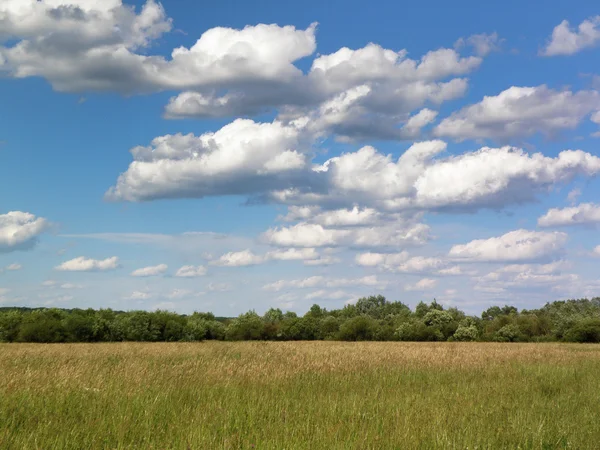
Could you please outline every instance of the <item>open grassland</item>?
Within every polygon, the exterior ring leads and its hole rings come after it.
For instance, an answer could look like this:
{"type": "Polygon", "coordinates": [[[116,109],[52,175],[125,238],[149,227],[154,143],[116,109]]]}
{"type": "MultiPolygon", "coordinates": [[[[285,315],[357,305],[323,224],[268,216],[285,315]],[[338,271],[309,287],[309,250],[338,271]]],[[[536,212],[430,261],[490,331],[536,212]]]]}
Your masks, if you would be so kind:
{"type": "Polygon", "coordinates": [[[0,449],[126,449],[346,449],[477,448],[592,449],[600,446],[600,346],[554,344],[433,343],[247,342],[240,343],[210,342],[189,344],[13,344],[0,345],[0,449]]]}

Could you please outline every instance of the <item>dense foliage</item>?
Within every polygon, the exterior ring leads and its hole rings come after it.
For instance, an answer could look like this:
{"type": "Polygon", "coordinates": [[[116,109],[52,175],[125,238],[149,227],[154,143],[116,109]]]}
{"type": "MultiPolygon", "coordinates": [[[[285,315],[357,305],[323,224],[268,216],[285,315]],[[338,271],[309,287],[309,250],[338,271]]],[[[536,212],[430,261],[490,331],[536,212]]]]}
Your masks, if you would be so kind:
{"type": "Polygon", "coordinates": [[[434,300],[431,304],[419,303],[414,311],[400,302],[389,302],[382,295],[359,299],[355,304],[329,311],[315,304],[304,316],[271,308],[262,317],[252,310],[235,318],[219,318],[210,313],[197,313],[182,315],[165,311],[138,311],[124,312],[109,310],[0,308],[0,342],[38,342],[42,343],[75,342],[149,341],[258,340],[433,341],[481,341],[514,342],[563,341],[574,342],[600,342],[600,298],[550,302],[540,309],[518,311],[514,306],[490,307],[480,317],[468,316],[456,308],[445,309],[434,300]]]}

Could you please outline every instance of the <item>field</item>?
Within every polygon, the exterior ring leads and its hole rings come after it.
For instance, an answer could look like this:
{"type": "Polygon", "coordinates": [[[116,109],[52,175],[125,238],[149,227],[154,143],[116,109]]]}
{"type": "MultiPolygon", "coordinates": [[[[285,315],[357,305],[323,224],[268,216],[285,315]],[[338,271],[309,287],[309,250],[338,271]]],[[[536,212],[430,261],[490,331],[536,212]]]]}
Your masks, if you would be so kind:
{"type": "Polygon", "coordinates": [[[576,449],[597,448],[600,437],[600,346],[557,344],[427,343],[256,342],[251,343],[208,342],[191,344],[9,344],[0,345],[0,448],[5,449],[318,449],[394,449],[429,448],[451,449],[524,448],[541,449],[570,448],[576,449]]]}

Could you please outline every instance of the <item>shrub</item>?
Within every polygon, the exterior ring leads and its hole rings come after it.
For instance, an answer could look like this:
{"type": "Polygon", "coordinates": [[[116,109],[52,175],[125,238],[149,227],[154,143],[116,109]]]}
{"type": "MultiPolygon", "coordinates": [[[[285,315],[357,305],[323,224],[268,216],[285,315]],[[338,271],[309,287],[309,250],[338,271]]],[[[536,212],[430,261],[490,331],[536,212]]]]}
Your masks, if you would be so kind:
{"type": "Polygon", "coordinates": [[[577,323],[568,330],[565,335],[565,340],[570,342],[589,343],[600,343],[600,319],[593,318],[583,320],[577,323]]]}

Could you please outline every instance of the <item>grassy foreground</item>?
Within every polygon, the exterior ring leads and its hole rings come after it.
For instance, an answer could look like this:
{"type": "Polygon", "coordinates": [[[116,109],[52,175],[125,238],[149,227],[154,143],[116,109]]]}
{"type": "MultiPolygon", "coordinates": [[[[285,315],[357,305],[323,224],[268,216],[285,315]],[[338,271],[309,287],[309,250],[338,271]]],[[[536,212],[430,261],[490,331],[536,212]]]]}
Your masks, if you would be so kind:
{"type": "Polygon", "coordinates": [[[457,449],[494,448],[577,449],[596,448],[600,439],[600,346],[557,344],[428,343],[255,342],[249,343],[210,342],[189,344],[179,343],[60,344],[56,345],[0,344],[0,448],[5,449],[284,449],[400,449],[423,448],[457,449]]]}

